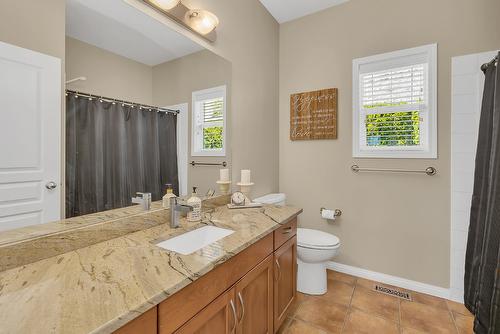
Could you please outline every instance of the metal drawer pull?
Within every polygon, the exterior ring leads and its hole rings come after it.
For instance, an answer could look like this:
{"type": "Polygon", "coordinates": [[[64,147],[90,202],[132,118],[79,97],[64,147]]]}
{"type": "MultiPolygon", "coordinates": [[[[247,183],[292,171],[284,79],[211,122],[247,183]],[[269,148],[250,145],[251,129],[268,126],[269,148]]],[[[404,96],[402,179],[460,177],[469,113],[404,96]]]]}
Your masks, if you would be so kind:
{"type": "Polygon", "coordinates": [[[278,282],[281,278],[281,269],[278,259],[276,259],[275,262],[277,266],[278,272],[278,276],[277,280],[278,282]]]}
{"type": "Polygon", "coordinates": [[[242,312],[241,317],[239,321],[241,323],[243,321],[245,314],[245,308],[243,298],[240,291],[239,293],[238,291],[238,297],[242,308],[242,312]]]}
{"type": "Polygon", "coordinates": [[[235,306],[233,301],[231,298],[230,303],[230,304],[232,311],[234,320],[234,324],[232,329],[231,332],[231,333],[235,333],[236,328],[237,324],[237,316],[235,306]]]}
{"type": "Polygon", "coordinates": [[[282,234],[288,234],[292,232],[292,227],[287,227],[283,229],[282,234]]]}

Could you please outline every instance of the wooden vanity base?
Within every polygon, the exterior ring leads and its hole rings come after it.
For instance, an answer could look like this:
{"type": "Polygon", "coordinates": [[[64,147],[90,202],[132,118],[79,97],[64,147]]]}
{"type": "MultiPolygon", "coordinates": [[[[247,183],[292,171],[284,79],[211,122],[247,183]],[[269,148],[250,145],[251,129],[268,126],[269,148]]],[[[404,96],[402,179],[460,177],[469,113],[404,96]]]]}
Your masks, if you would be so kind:
{"type": "Polygon", "coordinates": [[[296,296],[297,244],[296,235],[297,219],[294,218],[276,230],[173,295],[158,305],[115,332],[117,334],[143,333],[147,334],[194,333],[213,333],[242,334],[263,333],[272,334],[276,332],[283,322],[296,296]]]}

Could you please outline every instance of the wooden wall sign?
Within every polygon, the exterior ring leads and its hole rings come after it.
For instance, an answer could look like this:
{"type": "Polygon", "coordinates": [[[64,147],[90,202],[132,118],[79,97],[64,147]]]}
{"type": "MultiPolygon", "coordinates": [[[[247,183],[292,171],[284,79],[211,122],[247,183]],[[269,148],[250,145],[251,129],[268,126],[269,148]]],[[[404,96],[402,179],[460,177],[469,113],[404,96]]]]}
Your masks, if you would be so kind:
{"type": "Polygon", "coordinates": [[[290,139],[294,140],[333,139],[337,139],[337,118],[338,92],[337,88],[327,89],[309,92],[293,94],[290,97],[290,139]]]}

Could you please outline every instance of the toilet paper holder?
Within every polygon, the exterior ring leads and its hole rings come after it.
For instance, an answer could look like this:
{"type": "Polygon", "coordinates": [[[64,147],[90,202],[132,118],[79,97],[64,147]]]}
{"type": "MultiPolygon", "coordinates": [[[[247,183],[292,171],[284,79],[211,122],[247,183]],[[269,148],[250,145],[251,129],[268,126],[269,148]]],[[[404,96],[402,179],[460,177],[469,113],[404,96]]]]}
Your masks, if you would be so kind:
{"type": "MultiPolygon", "coordinates": [[[[334,212],[334,217],[338,217],[342,215],[342,211],[339,209],[335,209],[334,212]]],[[[320,214],[322,214],[322,211],[327,209],[323,207],[321,207],[320,210],[320,214]]]]}

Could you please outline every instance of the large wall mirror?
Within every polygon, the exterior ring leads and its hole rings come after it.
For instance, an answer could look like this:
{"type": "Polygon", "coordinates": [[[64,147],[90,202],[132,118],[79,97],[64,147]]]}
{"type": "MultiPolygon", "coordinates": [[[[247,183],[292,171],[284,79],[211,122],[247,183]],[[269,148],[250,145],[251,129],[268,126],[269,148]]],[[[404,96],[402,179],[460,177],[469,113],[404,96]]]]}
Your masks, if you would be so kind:
{"type": "MultiPolygon", "coordinates": [[[[4,191],[9,207],[0,212],[0,232],[21,238],[24,232],[31,237],[35,234],[33,226],[61,219],[81,216],[134,205],[131,199],[138,193],[151,193],[153,201],[161,200],[167,184],[171,184],[177,196],[187,196],[195,185],[201,197],[216,186],[220,165],[231,166],[231,132],[229,128],[231,113],[231,63],[123,1],[94,1],[66,0],[66,55],[62,66],[65,73],[63,83],[58,82],[62,97],[60,171],[53,173],[50,180],[41,176],[33,190],[40,205],[23,209],[23,203],[30,198],[30,189],[25,187],[12,198],[4,191]],[[51,200],[51,205],[42,202],[47,198],[51,200]]],[[[43,141],[39,146],[25,146],[32,150],[26,153],[35,156],[48,149],[43,141]]],[[[21,119],[12,123],[13,127],[22,123],[21,119]]],[[[42,119],[39,128],[44,129],[42,119]]]]}

